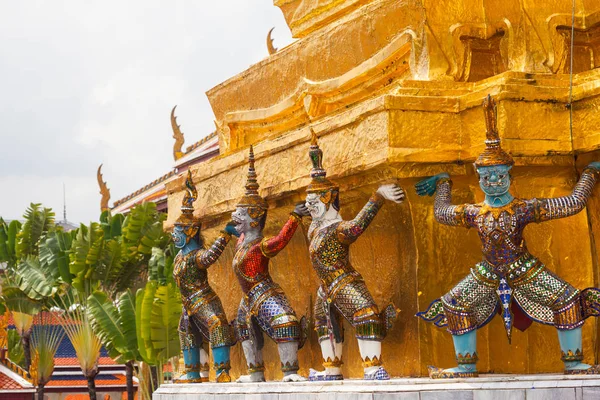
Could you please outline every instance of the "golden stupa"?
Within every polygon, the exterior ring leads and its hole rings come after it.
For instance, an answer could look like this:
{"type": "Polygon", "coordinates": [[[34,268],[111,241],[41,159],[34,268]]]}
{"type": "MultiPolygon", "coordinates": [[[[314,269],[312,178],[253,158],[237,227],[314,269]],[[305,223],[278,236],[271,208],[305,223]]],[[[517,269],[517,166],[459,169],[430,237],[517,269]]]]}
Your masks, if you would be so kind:
{"type": "MultiPolygon", "coordinates": [[[[275,234],[297,202],[304,199],[310,168],[308,153],[312,129],[317,133],[329,177],[340,185],[341,216],[352,218],[379,184],[397,179],[407,192],[407,199],[401,206],[387,202],[369,229],[352,248],[351,256],[379,305],[392,301],[402,309],[399,320],[384,342],[383,353],[389,374],[408,376],[426,375],[426,365],[453,366],[455,357],[449,333],[420,321],[413,315],[452,287],[481,256],[476,232],[442,226],[433,220],[433,199],[418,197],[412,187],[419,178],[447,170],[453,177],[456,203],[483,200],[472,163],[484,147],[485,123],[481,108],[482,99],[490,93],[498,102],[498,125],[503,147],[515,158],[513,193],[518,197],[548,197],[569,194],[583,166],[600,157],[600,1],[577,0],[574,20],[572,109],[569,110],[572,0],[463,0],[459,1],[337,0],[275,0],[297,41],[210,90],[208,96],[216,118],[221,156],[191,167],[199,196],[195,216],[202,219],[205,237],[210,238],[220,230],[244,192],[248,146],[254,145],[261,194],[270,206],[265,235],[275,234]]],[[[600,222],[600,189],[596,189],[586,211],[574,217],[529,227],[525,234],[531,252],[577,288],[599,285],[600,222]]],[[[558,341],[554,327],[535,324],[524,333],[515,331],[512,346],[507,343],[499,317],[478,333],[479,370],[500,373],[561,372],[558,341]]],[[[271,261],[271,273],[284,289],[298,313],[310,316],[318,281],[309,262],[305,226],[297,232],[289,246],[271,261]]],[[[231,267],[232,245],[208,274],[230,318],[234,318],[241,296],[231,267]]],[[[591,319],[584,325],[584,349],[589,363],[600,361],[599,319],[591,319]]],[[[344,351],[344,375],[361,378],[363,372],[357,345],[348,329],[344,351]]],[[[178,219],[185,189],[183,178],[168,183],[168,228],[178,219]]],[[[320,368],[321,355],[314,331],[299,355],[302,374],[310,367],[320,368]]],[[[267,339],[264,352],[268,380],[281,378],[276,346],[267,339]]],[[[246,366],[239,345],[232,351],[233,376],[243,373],[246,366]]]]}

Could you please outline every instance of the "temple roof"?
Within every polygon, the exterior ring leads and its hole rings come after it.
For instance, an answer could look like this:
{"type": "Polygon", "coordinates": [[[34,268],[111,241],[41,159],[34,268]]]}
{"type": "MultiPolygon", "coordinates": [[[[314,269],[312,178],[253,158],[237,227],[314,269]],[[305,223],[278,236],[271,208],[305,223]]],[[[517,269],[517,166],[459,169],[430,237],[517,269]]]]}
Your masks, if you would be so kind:
{"type": "Polygon", "coordinates": [[[184,171],[189,165],[201,162],[218,154],[219,150],[217,132],[215,131],[205,137],[187,147],[185,152],[175,163],[173,170],[158,178],[143,187],[128,195],[114,202],[113,207],[113,212],[124,212],[135,205],[147,201],[159,202],[166,201],[166,192],[164,184],[172,179],[176,178],[177,173],[184,171]]]}

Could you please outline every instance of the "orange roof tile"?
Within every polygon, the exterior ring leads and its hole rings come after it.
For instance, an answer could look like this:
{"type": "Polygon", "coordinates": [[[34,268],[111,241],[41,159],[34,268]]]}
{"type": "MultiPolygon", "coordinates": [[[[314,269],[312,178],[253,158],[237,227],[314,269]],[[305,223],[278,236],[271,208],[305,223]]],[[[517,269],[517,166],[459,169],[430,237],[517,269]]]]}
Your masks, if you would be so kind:
{"type": "Polygon", "coordinates": [[[0,373],[0,390],[6,390],[23,389],[23,387],[13,379],[2,373],[0,373]]]}
{"type": "MultiPolygon", "coordinates": [[[[54,361],[56,366],[78,366],[80,361],[75,357],[56,357],[54,361]]],[[[98,365],[119,365],[112,358],[108,357],[100,357],[98,361],[98,365]]]]}
{"type": "MultiPolygon", "coordinates": [[[[71,379],[65,380],[53,379],[45,386],[49,387],[56,386],[83,387],[87,387],[87,380],[82,379],[78,380],[71,379]]],[[[107,380],[100,379],[96,379],[95,383],[97,387],[106,386],[126,386],[126,379],[125,375],[114,375],[115,379],[105,379],[107,380]]]]}

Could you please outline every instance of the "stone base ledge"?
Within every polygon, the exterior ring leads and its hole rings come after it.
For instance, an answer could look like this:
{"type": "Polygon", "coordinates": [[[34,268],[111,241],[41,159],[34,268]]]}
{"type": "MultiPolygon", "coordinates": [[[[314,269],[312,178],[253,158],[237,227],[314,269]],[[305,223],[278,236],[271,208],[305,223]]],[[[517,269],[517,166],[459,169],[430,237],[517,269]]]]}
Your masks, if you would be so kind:
{"type": "Polygon", "coordinates": [[[376,382],[357,380],[349,380],[334,382],[312,382],[292,383],[270,382],[251,384],[242,384],[230,383],[226,384],[208,383],[182,385],[178,384],[163,384],[153,395],[153,400],[179,400],[204,399],[208,400],[231,399],[273,400],[310,400],[314,399],[325,400],[343,399],[372,400],[397,399],[406,400],[584,400],[600,399],[600,375],[582,376],[565,376],[557,374],[543,375],[483,375],[478,378],[447,380],[432,380],[428,378],[402,378],[381,382],[376,382]]]}

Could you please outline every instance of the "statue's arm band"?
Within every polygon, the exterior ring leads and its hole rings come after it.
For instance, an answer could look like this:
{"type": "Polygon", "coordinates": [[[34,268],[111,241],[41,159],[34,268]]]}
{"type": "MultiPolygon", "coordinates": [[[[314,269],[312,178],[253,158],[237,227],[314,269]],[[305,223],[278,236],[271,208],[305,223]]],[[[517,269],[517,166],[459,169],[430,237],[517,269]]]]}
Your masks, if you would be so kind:
{"type": "Polygon", "coordinates": [[[226,233],[222,233],[208,249],[198,251],[196,257],[196,263],[199,268],[207,268],[214,264],[221,255],[232,236],[226,233]]]}
{"type": "Polygon", "coordinates": [[[362,209],[352,221],[344,221],[338,225],[337,231],[338,239],[344,243],[351,243],[358,239],[358,238],[366,229],[372,221],[384,203],[384,198],[379,193],[375,192],[370,198],[366,205],[362,209]]]}
{"type": "Polygon", "coordinates": [[[591,168],[586,168],[583,172],[581,177],[570,195],[554,198],[547,198],[537,199],[536,204],[537,209],[535,214],[538,222],[554,219],[569,217],[578,213],[584,209],[598,179],[600,172],[591,168]]]}
{"type": "Polygon", "coordinates": [[[269,258],[273,257],[281,251],[289,242],[292,238],[299,224],[300,219],[293,215],[290,215],[290,217],[284,225],[277,236],[268,239],[264,239],[261,243],[261,250],[264,255],[269,258]]]}
{"type": "Polygon", "coordinates": [[[434,203],[434,215],[436,220],[440,223],[453,226],[465,226],[465,205],[452,205],[451,200],[452,181],[449,178],[445,178],[438,181],[436,191],[434,203]]]}

